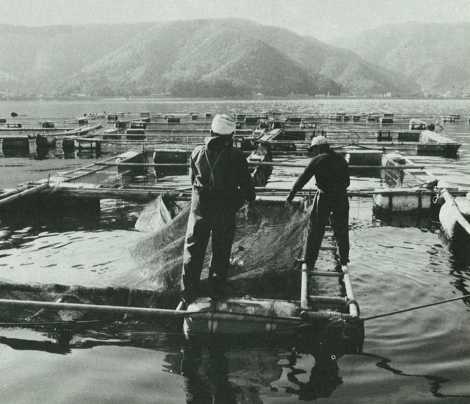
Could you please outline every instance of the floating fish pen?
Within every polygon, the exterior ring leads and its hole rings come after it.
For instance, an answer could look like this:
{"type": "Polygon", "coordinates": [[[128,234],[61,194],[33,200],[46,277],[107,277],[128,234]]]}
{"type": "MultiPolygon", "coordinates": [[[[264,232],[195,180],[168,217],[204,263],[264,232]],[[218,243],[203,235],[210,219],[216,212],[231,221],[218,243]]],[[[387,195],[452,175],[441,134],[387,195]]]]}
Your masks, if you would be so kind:
{"type": "Polygon", "coordinates": [[[394,122],[394,114],[390,113],[385,113],[387,114],[383,114],[383,116],[379,118],[379,121],[380,125],[392,125],[394,122]]]}
{"type": "MultiPolygon", "coordinates": [[[[45,309],[61,313],[94,313],[92,319],[99,319],[101,315],[111,316],[124,314],[158,319],[163,317],[182,320],[187,337],[211,334],[237,335],[268,334],[296,335],[305,330],[314,333],[334,327],[339,334],[349,336],[363,336],[363,327],[357,302],[353,292],[350,273],[341,270],[335,258],[334,236],[329,232],[326,238],[330,244],[322,247],[321,256],[328,256],[328,271],[310,270],[302,260],[282,272],[282,277],[274,279],[282,287],[286,279],[295,284],[295,292],[290,298],[275,296],[256,296],[246,297],[239,293],[216,301],[206,297],[197,298],[185,311],[173,310],[178,293],[164,293],[152,300],[150,291],[143,290],[130,297],[129,291],[109,290],[82,295],[78,287],[74,297],[62,292],[69,289],[43,290],[44,294],[18,294],[12,289],[1,296],[0,305],[3,314],[17,310],[27,310],[24,318],[45,309]],[[322,293],[322,285],[328,283],[328,293],[322,293]],[[338,289],[331,294],[331,285],[338,289]]],[[[30,209],[30,214],[37,214],[37,209],[48,209],[53,211],[66,205],[77,211],[100,211],[100,200],[115,199],[142,202],[157,201],[157,208],[168,213],[168,221],[185,222],[184,209],[190,198],[191,185],[187,176],[188,160],[192,147],[208,134],[206,128],[198,132],[185,133],[179,126],[199,122],[205,128],[211,117],[189,113],[185,116],[160,116],[155,125],[153,116],[147,112],[142,118],[151,118],[149,122],[118,114],[107,116],[112,126],[100,136],[86,137],[92,130],[66,135],[62,141],[63,148],[69,142],[72,148],[110,144],[114,142],[137,142],[139,148],[33,183],[0,194],[0,210],[2,215],[11,215],[20,206],[30,209]],[[163,194],[169,194],[184,207],[175,214],[171,214],[171,209],[165,205],[163,194]],[[157,132],[154,137],[151,132],[162,125],[176,126],[168,132],[157,132]],[[163,144],[151,146],[150,141],[159,141],[163,144]],[[121,126],[114,126],[118,122],[127,122],[121,126]],[[170,145],[170,136],[177,140],[170,145]]],[[[283,204],[289,188],[276,188],[276,182],[270,182],[273,172],[293,168],[304,168],[307,161],[273,161],[275,147],[292,147],[283,151],[306,150],[312,136],[324,133],[347,159],[352,171],[368,176],[373,171],[387,184],[387,188],[368,190],[350,190],[349,196],[372,198],[374,209],[393,214],[405,212],[422,213],[435,206],[437,180],[422,167],[415,164],[407,157],[397,153],[384,153],[383,149],[389,146],[395,150],[400,143],[416,149],[419,142],[442,145],[445,139],[426,132],[406,131],[383,131],[367,132],[367,136],[377,136],[373,139],[358,140],[353,148],[332,131],[319,128],[313,117],[292,117],[283,121],[293,125],[312,124],[311,128],[291,128],[287,125],[256,136],[251,133],[237,132],[236,141],[249,152],[248,163],[257,186],[257,205],[266,210],[283,204]]],[[[230,283],[243,285],[238,289],[248,293],[262,288],[259,280],[234,276],[230,283]]],[[[257,125],[269,116],[240,114],[240,121],[247,125],[257,125]]],[[[315,190],[308,189],[299,193],[297,204],[301,199],[307,206],[315,190]]],[[[361,352],[361,343],[351,343],[352,351],[361,352]]],[[[342,123],[358,121],[341,115],[342,123]]],[[[89,317],[79,317],[80,321],[88,321],[89,317]]],[[[458,195],[460,191],[454,189],[451,194],[458,195]]],[[[292,262],[302,257],[291,256],[292,262]]],[[[446,211],[445,204],[441,210],[443,216],[446,211]]],[[[356,115],[365,121],[366,115],[356,115]]],[[[52,318],[61,321],[60,315],[52,318]]]]}
{"type": "MultiPolygon", "coordinates": [[[[418,114],[413,115],[369,112],[365,112],[305,113],[296,113],[285,111],[272,111],[257,113],[249,113],[240,111],[233,113],[237,123],[237,128],[254,129],[261,124],[274,121],[286,128],[302,127],[306,122],[318,124],[326,124],[333,123],[337,125],[352,126],[379,127],[383,125],[409,128],[410,120],[425,122],[457,123],[461,120],[461,116],[457,114],[452,114],[441,116],[418,114]]],[[[120,120],[133,121],[144,121],[156,129],[172,126],[201,127],[210,127],[212,112],[202,113],[189,112],[161,113],[148,112],[134,113],[112,113],[102,117],[111,124],[120,120]]],[[[83,119],[92,118],[91,114],[83,117],[83,119]]],[[[418,128],[424,129],[422,123],[418,128]]]]}
{"type": "MultiPolygon", "coordinates": [[[[327,136],[333,145],[339,147],[355,144],[374,150],[398,151],[420,155],[440,155],[448,157],[455,157],[460,147],[459,143],[454,141],[443,134],[422,129],[425,121],[395,114],[384,114],[379,118],[389,118],[407,125],[410,129],[368,127],[363,124],[369,115],[363,114],[334,113],[334,120],[330,114],[304,114],[282,113],[278,111],[257,114],[237,113],[237,140],[243,150],[254,150],[259,142],[269,142],[274,152],[306,151],[312,138],[319,135],[327,136]],[[326,118],[331,119],[330,123],[323,123],[326,118]],[[346,125],[336,127],[338,123],[346,125]]],[[[124,142],[141,141],[146,144],[169,143],[183,145],[191,145],[203,142],[203,138],[209,135],[211,121],[208,114],[183,113],[165,114],[145,113],[119,113],[107,115],[104,129],[98,132],[99,125],[82,125],[77,128],[64,130],[50,127],[37,129],[37,147],[41,149],[59,147],[68,153],[78,150],[93,150],[101,153],[115,152],[121,141],[122,148],[133,144],[124,142]],[[55,141],[49,131],[55,131],[55,141]]],[[[18,140],[23,154],[27,140],[18,140]]],[[[19,132],[19,136],[28,136],[28,132],[36,128],[23,128],[27,133],[19,132]]],[[[46,126],[52,126],[51,121],[46,121],[46,126]]],[[[84,118],[80,121],[81,125],[89,118],[84,118]]]]}
{"type": "MultiPolygon", "coordinates": [[[[334,244],[322,249],[330,263],[330,271],[322,272],[308,269],[305,263],[296,261],[296,256],[292,257],[292,268],[286,268],[282,275],[284,284],[286,278],[297,284],[297,293],[289,299],[261,297],[231,297],[214,301],[207,298],[199,298],[184,311],[177,311],[172,308],[177,296],[176,292],[163,293],[152,300],[150,292],[145,290],[133,292],[111,288],[91,291],[62,285],[50,286],[37,290],[33,287],[4,285],[0,302],[0,314],[5,320],[16,321],[21,314],[23,322],[30,316],[34,316],[33,327],[43,319],[39,313],[45,312],[49,321],[62,322],[64,317],[74,319],[68,323],[68,327],[91,326],[92,321],[119,319],[126,313],[131,318],[143,316],[147,319],[169,318],[183,320],[185,332],[189,339],[211,334],[236,335],[258,334],[269,335],[295,336],[300,334],[317,335],[323,332],[345,336],[353,353],[362,350],[363,325],[359,315],[359,307],[354,295],[349,273],[341,271],[335,260],[335,249],[332,233],[326,237],[334,244]],[[319,290],[324,282],[337,289],[337,295],[322,295],[319,290]]],[[[138,177],[155,168],[166,167],[167,161],[174,166],[187,158],[187,152],[157,151],[150,158],[158,163],[148,163],[148,153],[132,151],[58,175],[34,184],[30,184],[0,195],[0,209],[4,215],[17,208],[20,201],[36,201],[41,210],[47,207],[54,210],[66,200],[76,200],[75,210],[89,209],[91,200],[116,199],[147,201],[172,191],[180,201],[188,201],[188,190],[174,182],[174,172],[168,173],[168,182],[156,182],[151,187],[139,185],[138,177]],[[54,200],[62,202],[49,203],[54,200]]],[[[269,196],[263,197],[262,192],[256,202],[264,210],[283,205],[284,197],[269,196]]],[[[260,287],[258,280],[242,278],[229,281],[231,286],[240,284],[239,290],[249,293],[260,287]]],[[[300,226],[294,226],[292,230],[301,235],[300,226]]],[[[184,221],[186,216],[174,216],[175,220],[184,221]]]]}
{"type": "Polygon", "coordinates": [[[254,132],[253,140],[256,141],[268,142],[278,150],[284,150],[288,151],[297,150],[306,150],[309,146],[311,139],[316,136],[326,136],[333,147],[341,147],[351,145],[356,145],[373,150],[392,151],[398,150],[407,152],[418,155],[438,155],[448,157],[456,157],[461,144],[444,135],[429,131],[390,131],[390,130],[374,132],[360,131],[348,131],[325,129],[302,130],[290,131],[279,129],[267,132],[265,131],[254,132]]]}

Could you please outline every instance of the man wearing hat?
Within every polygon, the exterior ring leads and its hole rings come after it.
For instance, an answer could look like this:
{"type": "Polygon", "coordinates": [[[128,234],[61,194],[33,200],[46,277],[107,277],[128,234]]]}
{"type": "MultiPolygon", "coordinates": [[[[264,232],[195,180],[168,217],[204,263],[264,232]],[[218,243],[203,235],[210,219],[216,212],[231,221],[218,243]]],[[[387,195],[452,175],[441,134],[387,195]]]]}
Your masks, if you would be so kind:
{"type": "Polygon", "coordinates": [[[317,191],[314,199],[310,217],[310,220],[304,252],[304,258],[309,268],[313,269],[318,256],[326,225],[331,217],[335,236],[338,246],[341,266],[343,271],[347,271],[347,265],[349,261],[349,231],[348,227],[349,205],[347,191],[350,181],[348,165],[345,159],[339,154],[330,149],[327,139],[322,136],[316,136],[312,140],[310,149],[314,156],[304,171],[295,182],[287,199],[288,204],[292,201],[296,193],[315,175],[317,191]]]}
{"type": "Polygon", "coordinates": [[[247,162],[242,152],[233,148],[233,141],[232,137],[236,124],[233,118],[227,115],[216,115],[213,119],[211,127],[211,136],[205,139],[205,144],[195,148],[190,158],[190,163],[192,190],[191,208],[187,226],[183,258],[182,284],[183,292],[183,303],[189,303],[198,295],[200,279],[205,253],[210,235],[212,240],[212,255],[209,272],[210,287],[213,295],[220,295],[225,282],[230,258],[235,226],[235,219],[236,211],[247,201],[254,201],[255,193],[248,167],[247,162]]]}

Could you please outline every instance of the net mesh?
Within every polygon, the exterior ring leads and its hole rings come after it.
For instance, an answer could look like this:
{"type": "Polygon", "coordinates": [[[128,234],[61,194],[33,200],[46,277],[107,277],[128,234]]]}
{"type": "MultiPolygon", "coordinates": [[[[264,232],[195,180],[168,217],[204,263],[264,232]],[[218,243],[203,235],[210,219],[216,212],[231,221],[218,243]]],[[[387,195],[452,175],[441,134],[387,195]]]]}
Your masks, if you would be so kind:
{"type": "MultiPolygon", "coordinates": [[[[229,284],[247,294],[255,290],[259,294],[279,288],[287,293],[285,282],[288,272],[297,291],[298,283],[293,268],[296,264],[295,259],[301,256],[305,229],[307,224],[308,216],[302,208],[287,209],[280,202],[257,202],[248,210],[247,206],[237,213],[235,239],[232,247],[231,262],[229,270],[229,284]],[[277,278],[282,285],[276,284],[277,278]]],[[[151,289],[156,291],[179,290],[182,265],[182,257],[187,221],[189,213],[189,202],[179,204],[167,197],[161,197],[147,206],[137,224],[137,229],[149,231],[132,250],[132,254],[139,267],[128,272],[120,282],[127,284],[130,288],[151,289]]],[[[210,242],[203,267],[202,279],[207,278],[211,253],[210,242]]]]}

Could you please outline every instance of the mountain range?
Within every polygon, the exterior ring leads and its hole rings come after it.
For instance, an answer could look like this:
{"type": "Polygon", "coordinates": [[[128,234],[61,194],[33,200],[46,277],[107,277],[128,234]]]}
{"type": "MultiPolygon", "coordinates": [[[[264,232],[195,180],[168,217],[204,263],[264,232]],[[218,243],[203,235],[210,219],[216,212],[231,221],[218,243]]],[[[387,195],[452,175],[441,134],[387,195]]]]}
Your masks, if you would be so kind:
{"type": "Polygon", "coordinates": [[[470,36],[470,23],[410,23],[387,25],[336,41],[334,44],[350,49],[368,61],[386,69],[403,73],[409,78],[419,84],[424,93],[431,95],[464,96],[470,95],[470,47],[468,43],[470,36]]]}
{"type": "Polygon", "coordinates": [[[390,92],[399,95],[411,95],[419,93],[420,89],[416,83],[401,75],[368,62],[350,51],[330,46],[315,39],[299,35],[285,29],[261,25],[247,20],[223,19],[209,20],[176,21],[163,23],[36,27],[0,25],[0,92],[13,94],[46,95],[62,95],[81,94],[101,96],[167,94],[177,96],[248,96],[259,93],[272,96],[331,94],[372,95],[390,92]]]}
{"type": "Polygon", "coordinates": [[[186,97],[242,97],[262,94],[268,96],[310,96],[320,94],[370,96],[387,94],[395,96],[419,96],[423,93],[442,94],[460,94],[470,89],[469,50],[465,46],[465,39],[470,32],[470,25],[408,24],[380,28],[330,45],[311,37],[299,35],[289,30],[239,19],[216,19],[130,24],[33,27],[0,25],[0,94],[65,96],[74,95],[109,96],[167,95],[186,97]]]}

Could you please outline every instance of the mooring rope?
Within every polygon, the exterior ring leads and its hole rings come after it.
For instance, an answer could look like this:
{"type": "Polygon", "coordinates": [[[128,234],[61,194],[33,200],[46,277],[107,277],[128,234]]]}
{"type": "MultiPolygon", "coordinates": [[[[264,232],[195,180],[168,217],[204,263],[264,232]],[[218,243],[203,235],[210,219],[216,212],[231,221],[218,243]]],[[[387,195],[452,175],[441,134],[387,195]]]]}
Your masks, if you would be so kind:
{"type": "Polygon", "coordinates": [[[363,318],[361,320],[366,321],[374,319],[386,317],[402,313],[416,310],[429,307],[434,306],[465,299],[470,298],[470,294],[469,294],[458,297],[444,300],[426,304],[422,305],[414,306],[408,308],[380,314],[363,318]]]}

